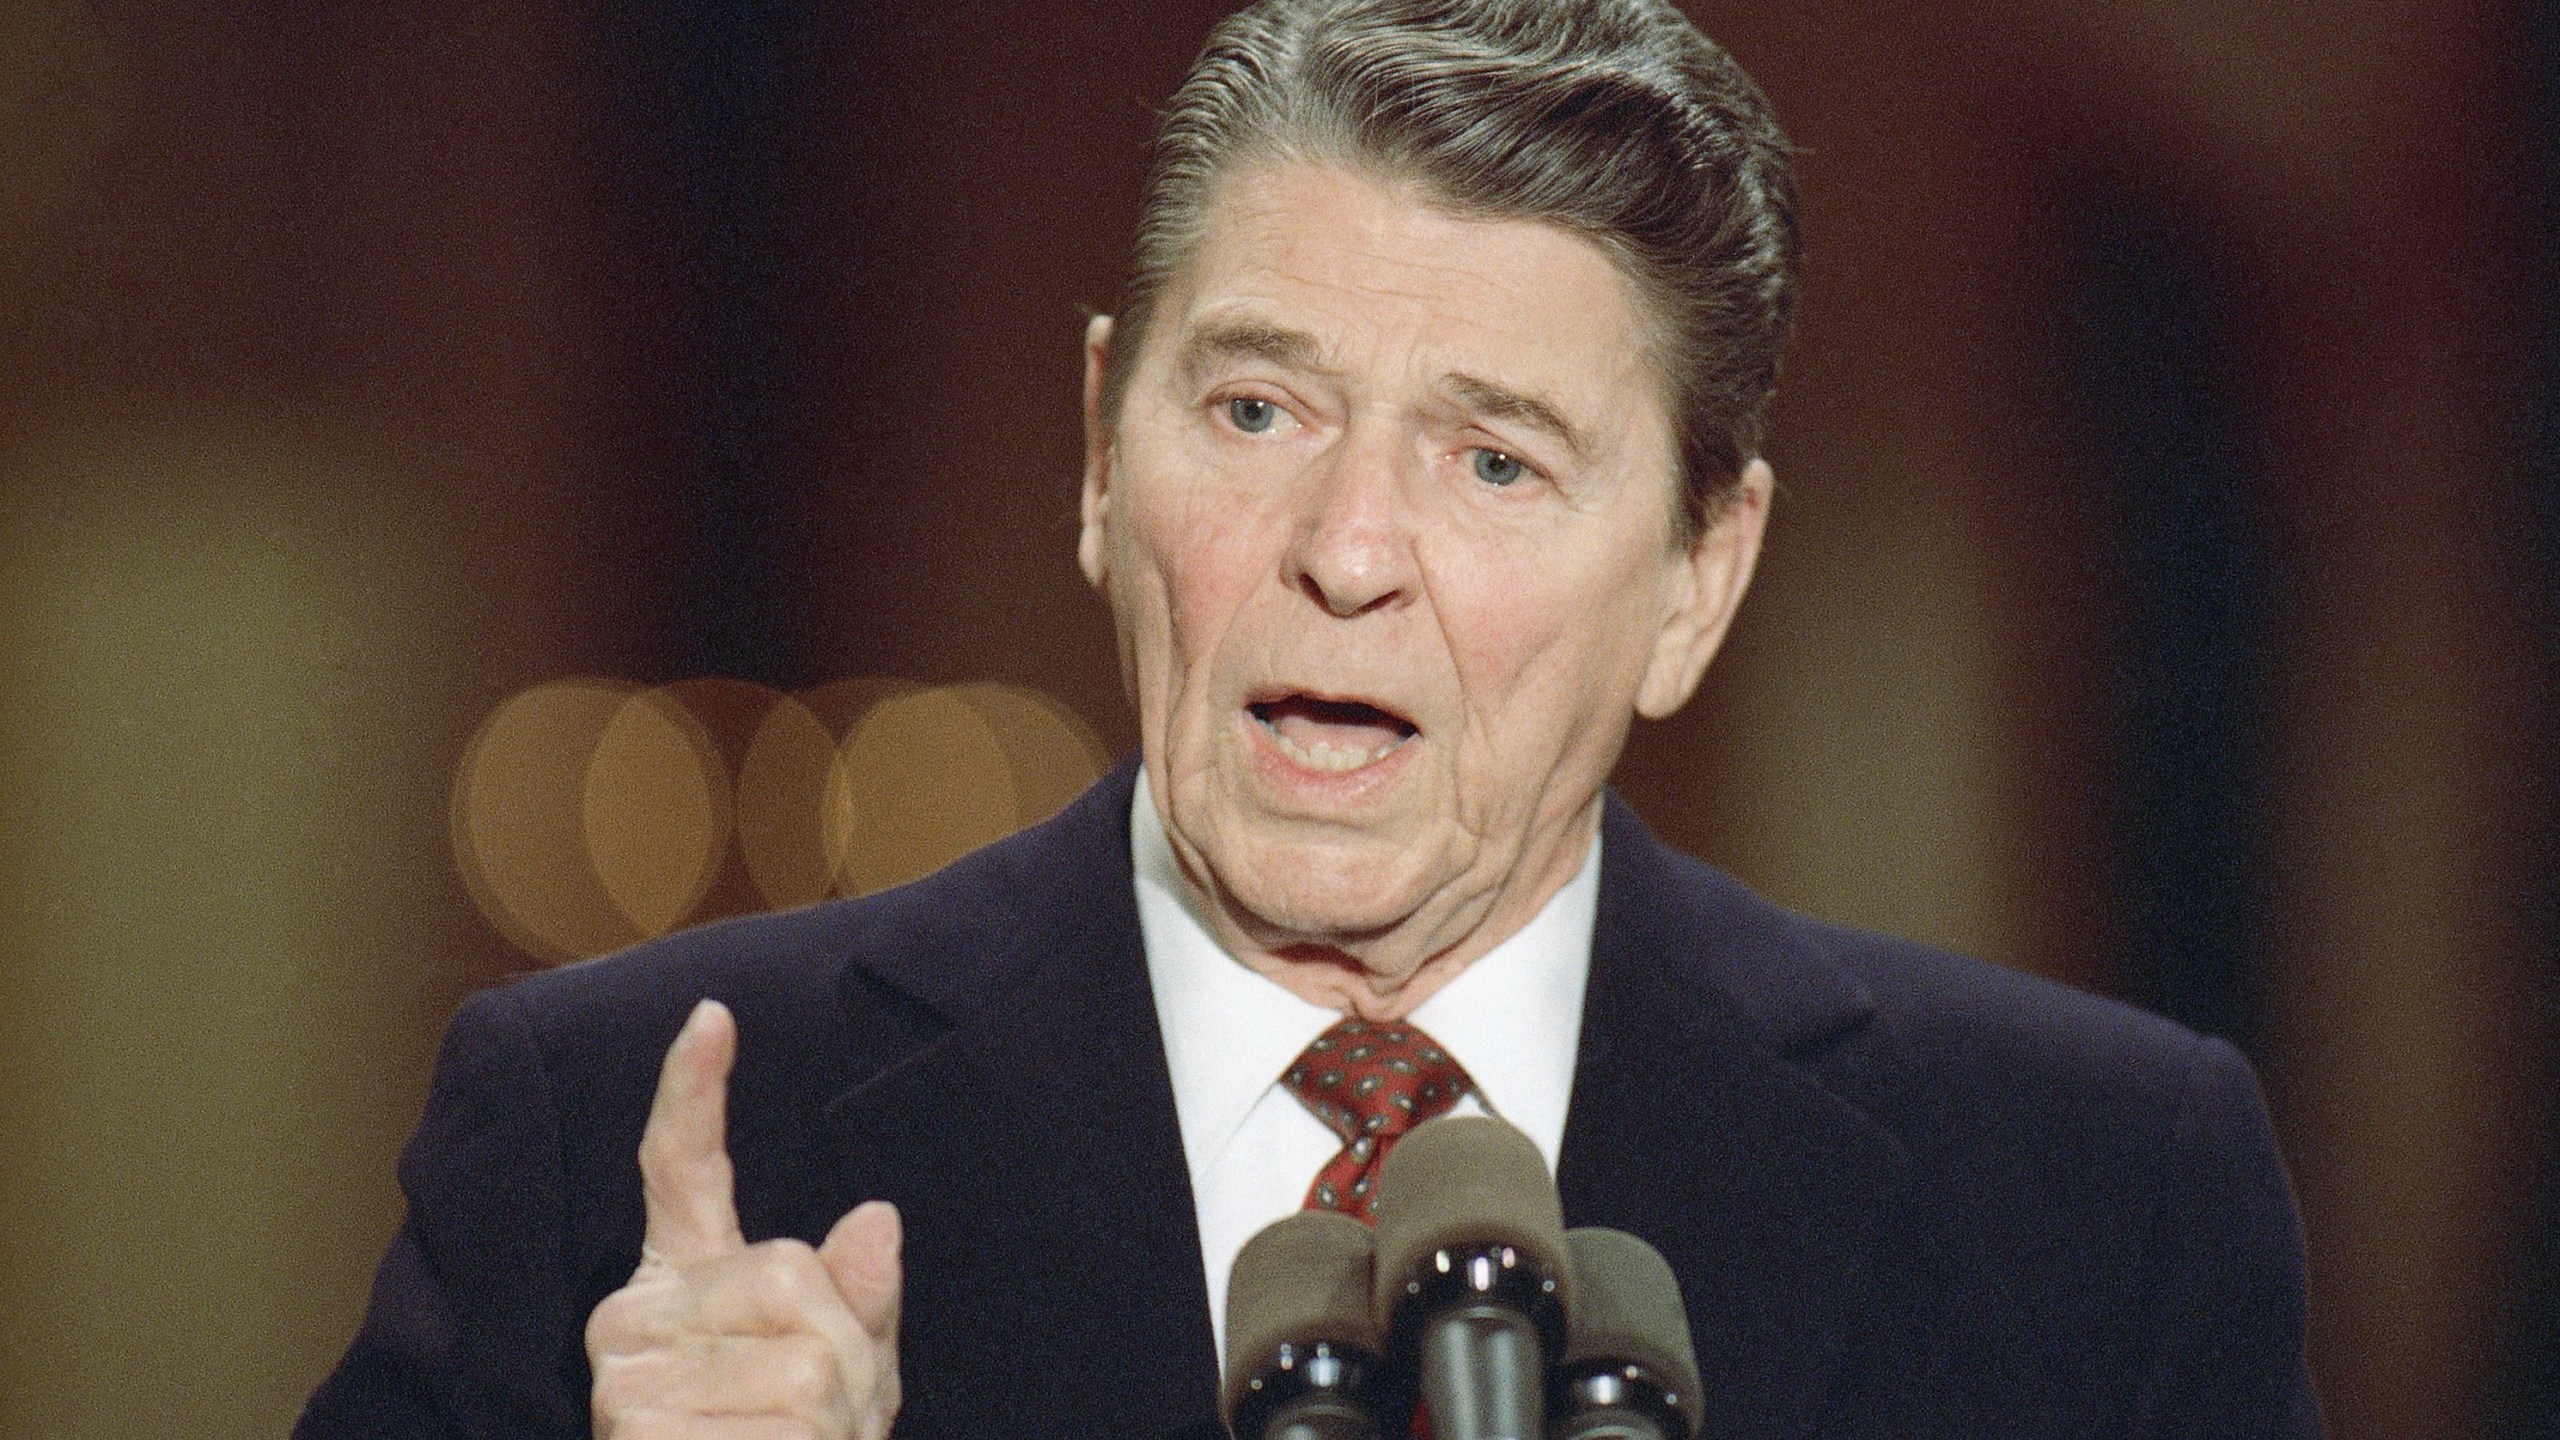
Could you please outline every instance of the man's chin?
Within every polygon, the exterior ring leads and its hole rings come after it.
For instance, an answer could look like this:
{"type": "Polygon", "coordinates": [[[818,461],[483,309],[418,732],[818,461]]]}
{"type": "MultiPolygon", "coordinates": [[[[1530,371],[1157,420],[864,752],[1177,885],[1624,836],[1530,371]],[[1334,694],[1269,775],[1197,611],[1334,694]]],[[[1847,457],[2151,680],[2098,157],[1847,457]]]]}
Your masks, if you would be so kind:
{"type": "Polygon", "coordinates": [[[1237,913],[1234,918],[1265,950],[1303,943],[1359,950],[1415,920],[1433,892],[1415,849],[1394,843],[1293,843],[1247,840],[1226,854],[1209,856],[1224,900],[1237,913]]]}

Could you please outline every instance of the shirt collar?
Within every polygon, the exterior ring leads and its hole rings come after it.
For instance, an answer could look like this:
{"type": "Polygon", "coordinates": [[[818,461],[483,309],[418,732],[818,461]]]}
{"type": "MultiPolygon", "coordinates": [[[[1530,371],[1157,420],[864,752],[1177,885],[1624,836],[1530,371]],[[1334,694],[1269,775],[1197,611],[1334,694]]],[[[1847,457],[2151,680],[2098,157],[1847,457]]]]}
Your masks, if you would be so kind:
{"type": "MultiPolygon", "coordinates": [[[[1142,770],[1133,799],[1130,832],[1140,926],[1187,1158],[1196,1183],[1234,1137],[1249,1113],[1306,1045],[1341,1017],[1338,1012],[1305,1000],[1233,959],[1216,941],[1207,924],[1206,901],[1174,858],[1142,770]]],[[[1596,833],[1582,867],[1527,925],[1473,963],[1416,1009],[1413,1019],[1467,1069],[1484,1104],[1530,1136],[1554,1168],[1568,1104],[1597,899],[1599,843],[1596,833]]]]}
{"type": "Polygon", "coordinates": [[[1522,1131],[1539,1147],[1552,1174],[1557,1163],[1571,1089],[1596,912],[1600,841],[1595,831],[1584,864],[1526,926],[1467,967],[1415,1009],[1412,1019],[1466,1068],[1485,1107],[1522,1131]]]}

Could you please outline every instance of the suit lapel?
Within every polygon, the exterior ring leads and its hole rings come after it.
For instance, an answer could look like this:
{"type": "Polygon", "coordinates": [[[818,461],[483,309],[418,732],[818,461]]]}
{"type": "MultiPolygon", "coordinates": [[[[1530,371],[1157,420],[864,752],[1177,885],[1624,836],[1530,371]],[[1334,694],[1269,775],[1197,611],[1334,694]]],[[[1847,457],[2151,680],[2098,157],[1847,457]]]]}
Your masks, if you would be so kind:
{"type": "Polygon", "coordinates": [[[857,1191],[896,1200],[909,1218],[906,1265],[919,1282],[908,1290],[901,1344],[912,1400],[901,1434],[969,1436],[1030,1433],[1149,1435],[1203,1419],[1214,1402],[1216,1372],[1192,1199],[1135,914],[1125,830],[1131,779],[1124,769],[1009,856],[1015,873],[984,876],[991,907],[1033,896],[1000,925],[968,926],[948,952],[931,945],[876,960],[854,988],[886,986],[905,997],[926,997],[944,1027],[826,1108],[836,1160],[857,1191]]]}
{"type": "Polygon", "coordinates": [[[1893,1324],[1877,1262],[1910,1161],[1902,1144],[1841,1091],[1835,1057],[1871,1046],[1872,1007],[1861,989],[1803,944],[1794,921],[1720,875],[1665,850],[1613,799],[1604,846],[1604,875],[1580,1052],[1558,1178],[1569,1223],[1623,1228],[1656,1244],[1679,1275],[1697,1343],[1710,1435],[1764,1436],[1810,1434],[1851,1388],[1864,1390],[1881,1378],[1859,1373],[1870,1357],[1891,1351],[1872,1332],[1893,1324]]]}

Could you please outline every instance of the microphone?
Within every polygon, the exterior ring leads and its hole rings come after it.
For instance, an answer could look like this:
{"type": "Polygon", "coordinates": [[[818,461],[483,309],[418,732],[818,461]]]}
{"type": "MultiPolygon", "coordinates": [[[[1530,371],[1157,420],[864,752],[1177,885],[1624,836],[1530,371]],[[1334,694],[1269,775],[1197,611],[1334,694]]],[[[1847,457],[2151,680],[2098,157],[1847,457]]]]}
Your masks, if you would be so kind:
{"type": "Polygon", "coordinates": [[[1567,1231],[1565,1242],[1578,1288],[1554,1395],[1555,1413],[1561,1417],[1557,1440],[1693,1440],[1701,1424],[1700,1385],[1691,1334],[1676,1278],[1664,1258],[1643,1240],[1621,1231],[1594,1227],[1567,1231]]]}
{"type": "Polygon", "coordinates": [[[1231,1268],[1227,1301],[1227,1364],[1220,1399],[1220,1414],[1237,1440],[1380,1440],[1381,1391],[1386,1383],[1372,1304],[1373,1234],[1362,1222],[1340,1213],[1307,1210],[1267,1226],[1248,1241],[1231,1268]]]}
{"type": "Polygon", "coordinates": [[[1542,1440],[1546,1398],[1545,1361],[1560,1352],[1574,1287],[1557,1193],[1535,1145],[1511,1125],[1489,1116],[1443,1117],[1417,1127],[1399,1140],[1381,1166],[1376,1202],[1376,1319],[1394,1354],[1415,1356],[1421,1398],[1436,1440],[1542,1440]]]}

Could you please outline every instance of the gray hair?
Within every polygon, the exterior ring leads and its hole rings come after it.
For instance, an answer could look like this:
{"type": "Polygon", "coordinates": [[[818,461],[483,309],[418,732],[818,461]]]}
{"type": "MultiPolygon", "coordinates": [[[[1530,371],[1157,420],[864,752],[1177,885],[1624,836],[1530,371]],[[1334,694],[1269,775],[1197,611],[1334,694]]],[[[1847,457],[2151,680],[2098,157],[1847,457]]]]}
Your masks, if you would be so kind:
{"type": "Polygon", "coordinates": [[[1665,0],[1262,0],[1220,23],[1163,116],[1101,403],[1113,423],[1160,292],[1195,248],[1218,180],[1246,165],[1290,160],[1349,165],[1408,184],[1457,214],[1552,223],[1588,237],[1610,255],[1638,292],[1682,463],[1684,539],[1712,520],[1758,447],[1791,315],[1798,244],[1789,148],[1760,92],[1739,66],[1665,0]]]}

